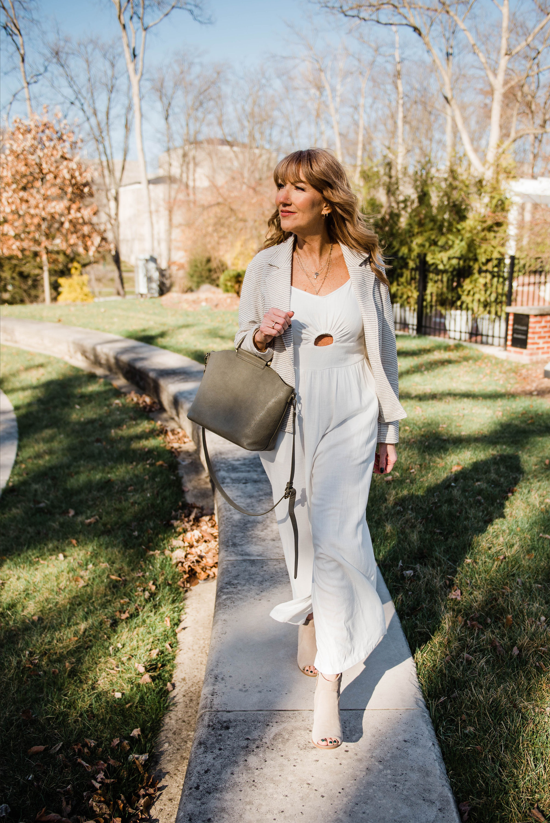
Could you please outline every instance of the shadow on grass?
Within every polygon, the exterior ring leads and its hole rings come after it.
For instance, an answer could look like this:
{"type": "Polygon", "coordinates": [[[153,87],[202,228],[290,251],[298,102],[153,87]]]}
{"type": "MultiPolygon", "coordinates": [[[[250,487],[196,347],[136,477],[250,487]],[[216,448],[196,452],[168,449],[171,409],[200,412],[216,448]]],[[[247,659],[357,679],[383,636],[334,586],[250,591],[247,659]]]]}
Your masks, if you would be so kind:
{"type": "Polygon", "coordinates": [[[141,780],[141,771],[127,757],[150,753],[167,707],[167,685],[173,670],[175,635],[182,599],[176,575],[163,551],[171,534],[170,518],[182,500],[175,462],[145,414],[121,398],[110,385],[51,360],[19,352],[13,357],[46,373],[34,383],[27,374],[7,378],[4,388],[16,407],[20,439],[18,456],[10,483],[0,501],[2,527],[0,642],[2,646],[3,696],[1,707],[0,795],[15,820],[33,819],[41,809],[89,819],[95,812],[84,799],[95,791],[91,778],[100,773],[114,782],[101,784],[106,804],[123,793],[130,799],[141,780]],[[140,683],[143,673],[149,674],[151,684],[140,683]],[[46,746],[44,751],[28,754],[34,746],[46,746]]]}
{"type": "Polygon", "coordinates": [[[550,532],[548,514],[539,510],[532,496],[547,489],[544,465],[533,475],[530,462],[540,458],[548,414],[537,427],[512,420],[496,422],[486,434],[443,438],[425,421],[414,433],[417,442],[404,444],[401,451],[404,466],[408,455],[419,455],[432,466],[447,454],[465,454],[464,467],[432,484],[412,479],[411,487],[402,480],[374,483],[367,514],[381,568],[418,666],[419,676],[457,800],[469,802],[471,823],[512,823],[526,819],[537,801],[548,814],[550,806],[550,748],[547,733],[547,673],[550,662],[547,623],[542,617],[550,611],[550,546],[543,534],[550,532]],[[527,480],[532,488],[524,491],[527,480]]]}

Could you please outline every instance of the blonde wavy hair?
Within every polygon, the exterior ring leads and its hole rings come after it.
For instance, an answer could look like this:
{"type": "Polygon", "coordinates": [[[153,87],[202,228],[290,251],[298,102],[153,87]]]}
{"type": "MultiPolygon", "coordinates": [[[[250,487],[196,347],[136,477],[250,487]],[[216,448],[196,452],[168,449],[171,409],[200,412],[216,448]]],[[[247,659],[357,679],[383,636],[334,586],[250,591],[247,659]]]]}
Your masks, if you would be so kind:
{"type": "MultiPolygon", "coordinates": [[[[377,236],[368,226],[365,216],[360,212],[358,199],[352,190],[343,165],[328,151],[317,147],[293,152],[281,160],[274,169],[274,180],[276,185],[304,180],[321,194],[326,203],[331,206],[331,211],[325,219],[330,242],[342,244],[358,252],[368,254],[373,272],[384,284],[388,285],[384,264],[377,236]]],[[[282,231],[278,208],[268,220],[268,231],[263,249],[284,243],[293,233],[282,231]]]]}

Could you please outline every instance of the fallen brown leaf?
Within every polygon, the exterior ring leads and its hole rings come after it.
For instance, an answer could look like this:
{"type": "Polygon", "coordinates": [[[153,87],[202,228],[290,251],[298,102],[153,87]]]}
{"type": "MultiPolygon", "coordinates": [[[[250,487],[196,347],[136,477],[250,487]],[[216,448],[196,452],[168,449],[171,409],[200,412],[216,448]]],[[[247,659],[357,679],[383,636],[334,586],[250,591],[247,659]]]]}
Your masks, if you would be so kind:
{"type": "Polygon", "coordinates": [[[505,620],[505,624],[508,629],[513,623],[513,619],[511,615],[507,615],[505,620]]]}
{"type": "Polygon", "coordinates": [[[469,814],[471,809],[471,806],[469,802],[466,801],[459,804],[458,808],[461,815],[461,819],[462,823],[467,823],[469,818],[469,814]]]}
{"type": "Polygon", "coordinates": [[[141,685],[142,684],[149,684],[153,682],[151,676],[147,673],[143,675],[143,676],[140,680],[141,685]]]}
{"type": "Polygon", "coordinates": [[[495,638],[491,643],[491,647],[495,648],[496,652],[501,655],[504,654],[504,649],[500,643],[495,638]]]}
{"type": "Polygon", "coordinates": [[[540,823],[546,823],[547,818],[542,812],[537,803],[535,807],[532,811],[531,809],[529,813],[532,818],[540,823]]]}
{"type": "Polygon", "coordinates": [[[141,729],[139,728],[135,728],[131,733],[130,737],[134,737],[136,738],[140,736],[141,734],[141,729]]]}
{"type": "Polygon", "coordinates": [[[40,753],[44,751],[47,747],[43,745],[37,745],[28,749],[27,754],[31,755],[40,753]]]}
{"type": "Polygon", "coordinates": [[[141,664],[136,664],[136,669],[137,669],[139,673],[143,674],[146,671],[144,666],[141,664]]]}

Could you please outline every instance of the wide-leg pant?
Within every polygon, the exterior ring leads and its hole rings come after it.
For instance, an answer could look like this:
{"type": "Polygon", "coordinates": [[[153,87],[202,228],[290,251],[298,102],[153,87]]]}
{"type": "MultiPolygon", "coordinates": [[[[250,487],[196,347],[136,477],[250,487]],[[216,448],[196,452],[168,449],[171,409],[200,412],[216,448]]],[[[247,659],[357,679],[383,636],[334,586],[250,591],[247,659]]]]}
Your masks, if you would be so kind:
{"type": "MultiPolygon", "coordinates": [[[[376,590],[376,565],[366,517],[366,509],[373,468],[377,436],[378,405],[372,375],[363,357],[359,362],[335,368],[297,371],[298,427],[296,442],[296,514],[299,531],[299,562],[297,580],[293,579],[294,553],[293,531],[285,504],[281,503],[277,510],[278,523],[292,589],[292,599],[275,607],[270,615],[278,621],[301,624],[310,612],[314,613],[318,651],[314,664],[323,674],[337,674],[364,660],[387,632],[382,604],[376,590]]],[[[260,452],[263,465],[270,480],[275,501],[283,494],[289,474],[293,434],[280,431],[274,451],[260,452]]]]}

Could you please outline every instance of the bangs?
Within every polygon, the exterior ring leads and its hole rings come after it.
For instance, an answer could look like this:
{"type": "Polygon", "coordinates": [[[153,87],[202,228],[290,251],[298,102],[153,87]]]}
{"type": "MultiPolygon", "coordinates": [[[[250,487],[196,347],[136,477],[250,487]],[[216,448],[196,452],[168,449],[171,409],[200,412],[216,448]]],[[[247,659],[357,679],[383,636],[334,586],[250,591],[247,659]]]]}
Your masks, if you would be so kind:
{"type": "Polygon", "coordinates": [[[297,151],[282,159],[275,168],[273,176],[276,184],[286,184],[287,182],[294,183],[303,180],[310,183],[303,171],[303,163],[305,152],[301,151],[297,151]]]}

